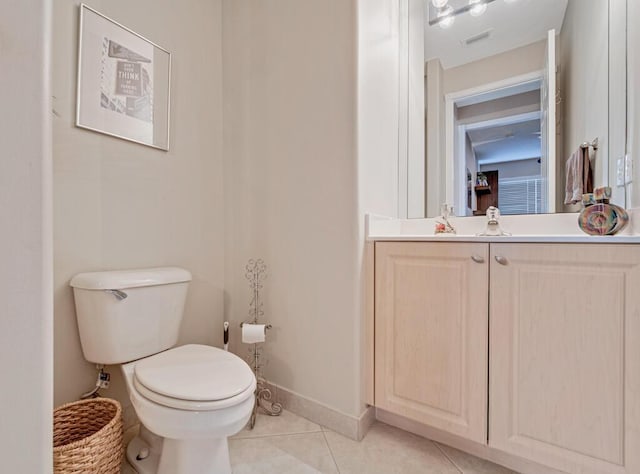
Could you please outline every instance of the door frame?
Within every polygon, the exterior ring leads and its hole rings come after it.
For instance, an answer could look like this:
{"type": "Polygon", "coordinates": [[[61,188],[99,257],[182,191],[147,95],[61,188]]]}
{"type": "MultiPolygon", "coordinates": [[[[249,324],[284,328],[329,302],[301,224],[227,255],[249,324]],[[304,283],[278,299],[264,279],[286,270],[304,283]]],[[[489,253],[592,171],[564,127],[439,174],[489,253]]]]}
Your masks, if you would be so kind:
{"type": "MultiPolygon", "coordinates": [[[[461,160],[460,155],[456,161],[455,151],[456,147],[456,135],[457,129],[454,112],[456,103],[462,100],[512,87],[519,85],[544,80],[544,70],[538,70],[532,72],[516,76],[470,88],[445,94],[445,152],[443,157],[445,172],[445,202],[455,206],[456,215],[463,215],[467,205],[463,206],[456,203],[466,203],[466,193],[461,201],[461,197],[466,191],[465,179],[456,179],[456,175],[463,176],[458,171],[464,171],[465,165],[461,160]]],[[[547,178],[555,180],[555,174],[547,178]]]]}

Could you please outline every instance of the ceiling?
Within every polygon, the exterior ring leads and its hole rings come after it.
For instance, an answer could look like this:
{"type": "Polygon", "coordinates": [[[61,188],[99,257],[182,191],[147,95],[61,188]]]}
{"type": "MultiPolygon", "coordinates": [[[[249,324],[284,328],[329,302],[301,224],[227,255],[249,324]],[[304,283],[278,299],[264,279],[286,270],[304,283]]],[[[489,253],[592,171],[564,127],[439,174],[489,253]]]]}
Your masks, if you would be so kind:
{"type": "MultiPolygon", "coordinates": [[[[568,0],[519,0],[508,3],[503,0],[495,0],[487,5],[487,11],[479,17],[474,17],[467,13],[456,16],[454,24],[446,30],[437,25],[429,26],[429,5],[425,9],[425,61],[439,58],[444,69],[448,69],[536,42],[546,38],[548,30],[555,29],[558,34],[563,22],[568,0]],[[489,37],[467,46],[463,46],[462,41],[479,34],[491,30],[489,37]]],[[[464,0],[449,0],[458,3],[464,0]]]]}
{"type": "Polygon", "coordinates": [[[467,130],[467,134],[471,142],[479,164],[486,164],[520,160],[540,157],[541,151],[540,133],[541,129],[539,117],[536,119],[467,130]]]}

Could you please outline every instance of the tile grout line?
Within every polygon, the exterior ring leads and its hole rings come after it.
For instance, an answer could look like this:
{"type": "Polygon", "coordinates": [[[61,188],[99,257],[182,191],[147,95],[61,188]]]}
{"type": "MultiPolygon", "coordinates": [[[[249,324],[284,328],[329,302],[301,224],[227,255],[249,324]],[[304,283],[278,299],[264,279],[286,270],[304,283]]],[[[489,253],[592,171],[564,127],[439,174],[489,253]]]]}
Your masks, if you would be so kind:
{"type": "Polygon", "coordinates": [[[248,436],[235,437],[229,438],[229,441],[249,439],[256,439],[272,437],[281,436],[310,434],[322,432],[322,428],[318,430],[308,431],[298,431],[278,433],[267,434],[248,436]]]}
{"type": "Polygon", "coordinates": [[[431,440],[430,440],[443,455],[461,474],[464,474],[464,471],[455,463],[453,459],[451,459],[438,443],[431,440]]]}
{"type": "Polygon", "coordinates": [[[321,432],[322,432],[325,443],[328,449],[335,466],[338,474],[340,474],[340,469],[334,455],[330,445],[327,439],[325,430],[323,428],[321,432]]]}

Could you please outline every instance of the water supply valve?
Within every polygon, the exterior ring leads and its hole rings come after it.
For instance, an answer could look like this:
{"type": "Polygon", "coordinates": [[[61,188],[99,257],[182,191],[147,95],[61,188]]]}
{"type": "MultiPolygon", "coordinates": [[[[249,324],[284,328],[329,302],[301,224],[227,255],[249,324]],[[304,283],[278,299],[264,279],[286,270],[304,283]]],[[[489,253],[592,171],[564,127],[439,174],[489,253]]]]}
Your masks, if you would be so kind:
{"type": "Polygon", "coordinates": [[[100,396],[99,391],[101,389],[105,389],[109,388],[110,382],[110,374],[104,370],[104,365],[98,365],[96,366],[98,370],[98,375],[95,386],[92,390],[81,395],[80,399],[85,399],[92,398],[100,396]]]}
{"type": "Polygon", "coordinates": [[[100,371],[98,375],[97,386],[98,388],[102,388],[106,389],[109,388],[110,382],[110,374],[102,369],[100,369],[100,371]]]}

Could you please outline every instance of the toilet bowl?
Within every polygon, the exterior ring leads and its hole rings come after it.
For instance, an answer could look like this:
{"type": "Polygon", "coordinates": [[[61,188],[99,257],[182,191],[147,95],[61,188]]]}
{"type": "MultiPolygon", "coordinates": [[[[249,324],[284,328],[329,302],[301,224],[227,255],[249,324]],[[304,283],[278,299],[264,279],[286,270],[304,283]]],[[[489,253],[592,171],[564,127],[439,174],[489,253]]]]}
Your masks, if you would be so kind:
{"type": "Polygon", "coordinates": [[[132,404],[141,422],[140,433],[127,447],[127,459],[139,474],[225,474],[231,472],[227,438],[241,430],[250,418],[255,399],[256,379],[248,364],[235,355],[217,348],[195,344],[176,347],[191,273],[175,266],[160,268],[85,273],[76,275],[70,282],[73,289],[82,350],[87,361],[102,365],[120,364],[132,404]]]}
{"type": "Polygon", "coordinates": [[[185,345],[136,361],[122,365],[122,369],[131,401],[143,426],[162,439],[151,436],[135,439],[127,453],[128,461],[141,474],[154,473],[163,474],[174,473],[231,473],[228,453],[227,438],[238,432],[246,425],[254,406],[255,377],[246,363],[233,354],[212,347],[199,345],[185,345]]]}

